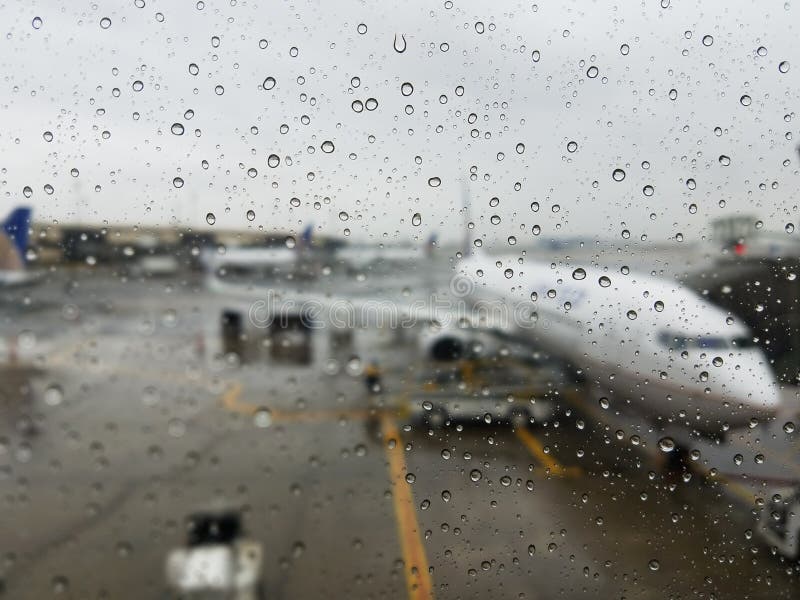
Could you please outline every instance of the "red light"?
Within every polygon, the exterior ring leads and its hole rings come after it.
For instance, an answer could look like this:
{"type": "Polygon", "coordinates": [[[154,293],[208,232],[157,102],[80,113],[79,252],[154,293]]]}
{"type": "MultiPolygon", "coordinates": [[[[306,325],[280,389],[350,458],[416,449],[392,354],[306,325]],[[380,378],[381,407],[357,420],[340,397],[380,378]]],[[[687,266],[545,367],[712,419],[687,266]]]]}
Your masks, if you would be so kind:
{"type": "Polygon", "coordinates": [[[737,256],[741,256],[745,254],[747,248],[745,244],[741,242],[737,243],[736,243],[734,247],[734,251],[737,256]]]}

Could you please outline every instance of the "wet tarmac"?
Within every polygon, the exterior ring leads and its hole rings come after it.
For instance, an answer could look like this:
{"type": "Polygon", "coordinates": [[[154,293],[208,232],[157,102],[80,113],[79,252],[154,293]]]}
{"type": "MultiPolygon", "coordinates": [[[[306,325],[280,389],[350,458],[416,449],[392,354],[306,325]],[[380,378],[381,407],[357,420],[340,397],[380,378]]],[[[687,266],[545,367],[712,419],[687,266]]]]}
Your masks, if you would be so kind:
{"type": "Polygon", "coordinates": [[[326,331],[314,331],[309,365],[283,360],[257,343],[239,359],[221,354],[206,332],[217,330],[218,300],[204,293],[195,277],[124,284],[101,271],[75,274],[69,286],[65,274],[8,300],[2,325],[8,364],[0,381],[0,480],[3,492],[0,524],[1,598],[167,598],[163,561],[169,551],[186,543],[185,517],[197,510],[231,508],[241,512],[248,537],[262,543],[265,555],[263,581],[267,598],[796,598],[800,593],[799,566],[776,555],[752,533],[759,499],[767,495],[772,478],[796,476],[799,434],[784,434],[780,423],[759,424],[729,441],[740,449],[703,440],[675,440],[700,451],[700,458],[671,471],[656,441],[665,434],[629,417],[598,410],[593,391],[565,393],[556,415],[545,423],[519,427],[483,417],[433,429],[409,416],[407,391],[422,366],[414,344],[384,331],[358,330],[354,347],[333,347],[326,331]],[[383,394],[369,394],[364,384],[365,348],[383,367],[383,394]],[[737,452],[746,456],[744,467],[731,461],[737,452]]]}

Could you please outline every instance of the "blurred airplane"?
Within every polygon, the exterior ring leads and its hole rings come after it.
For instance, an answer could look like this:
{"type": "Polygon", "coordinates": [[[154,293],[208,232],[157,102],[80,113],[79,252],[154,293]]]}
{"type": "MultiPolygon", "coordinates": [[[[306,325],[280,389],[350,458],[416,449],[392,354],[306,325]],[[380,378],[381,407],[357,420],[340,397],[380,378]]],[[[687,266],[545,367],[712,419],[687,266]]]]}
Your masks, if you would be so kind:
{"type": "MultiPolygon", "coordinates": [[[[419,337],[420,351],[435,362],[470,358],[474,348],[487,348],[486,340],[513,341],[537,351],[544,351],[562,359],[579,377],[606,390],[617,407],[632,411],[662,426],[668,423],[683,424],[705,435],[724,436],[727,429],[749,425],[754,418],[774,415],[779,406],[779,391],[765,354],[754,342],[750,331],[731,315],[678,282],[627,271],[618,273],[602,268],[537,261],[524,256],[487,256],[468,239],[449,283],[438,280],[434,303],[425,306],[412,302],[406,306],[395,301],[395,327],[410,323],[428,324],[419,337]]],[[[251,279],[239,282],[210,269],[209,287],[226,295],[226,301],[252,307],[254,301],[274,296],[275,286],[260,285],[251,279]]],[[[315,307],[330,305],[344,298],[291,292],[282,296],[283,304],[274,310],[284,310],[302,311],[305,300],[315,307]]],[[[358,314],[375,299],[346,297],[358,314]]],[[[260,261],[255,252],[241,261],[240,268],[260,261]]],[[[469,199],[466,195],[464,215],[470,235],[469,199]]],[[[236,270],[234,256],[225,257],[227,271],[236,270]]],[[[371,253],[360,251],[362,262],[372,258],[371,253]]]]}
{"type": "Polygon", "coordinates": [[[39,280],[39,274],[27,269],[26,260],[27,247],[32,211],[30,207],[18,207],[13,210],[2,224],[2,231],[0,231],[0,287],[13,287],[29,285],[39,280]]]}

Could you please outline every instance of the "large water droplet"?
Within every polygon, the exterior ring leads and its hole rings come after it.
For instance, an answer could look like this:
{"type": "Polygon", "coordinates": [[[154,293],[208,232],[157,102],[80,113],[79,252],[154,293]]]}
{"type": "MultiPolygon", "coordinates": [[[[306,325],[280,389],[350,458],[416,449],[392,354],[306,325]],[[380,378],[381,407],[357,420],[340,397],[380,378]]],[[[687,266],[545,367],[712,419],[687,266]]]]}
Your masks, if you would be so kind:
{"type": "Polygon", "coordinates": [[[409,82],[404,82],[401,86],[401,94],[406,97],[411,95],[412,94],[414,90],[413,85],[409,82]]]}
{"type": "Polygon", "coordinates": [[[658,442],[659,449],[663,452],[672,452],[675,448],[675,443],[673,439],[669,437],[662,437],[658,442]]]}
{"type": "Polygon", "coordinates": [[[215,224],[216,220],[214,213],[210,212],[206,214],[206,221],[208,224],[213,226],[215,224]]]}
{"type": "Polygon", "coordinates": [[[335,149],[334,145],[332,141],[326,140],[321,144],[321,148],[324,153],[332,153],[335,149]]]}
{"type": "Polygon", "coordinates": [[[393,46],[395,51],[399,53],[404,53],[407,47],[405,35],[401,34],[395,34],[394,39],[393,46]]]}
{"type": "Polygon", "coordinates": [[[177,122],[172,124],[171,128],[171,132],[175,135],[183,135],[184,131],[184,126],[180,123],[177,122]]]}
{"type": "Polygon", "coordinates": [[[620,182],[624,180],[626,175],[625,171],[622,169],[616,168],[612,173],[612,177],[614,181],[620,182]]]}
{"type": "Polygon", "coordinates": [[[173,180],[173,184],[175,188],[182,188],[184,184],[184,180],[180,177],[175,177],[173,180]]]}
{"type": "Polygon", "coordinates": [[[62,388],[56,384],[52,384],[47,387],[44,393],[44,399],[45,403],[49,406],[56,406],[62,403],[64,394],[62,388]]]}
{"type": "Polygon", "coordinates": [[[270,76],[269,76],[264,79],[264,80],[262,84],[264,90],[270,90],[274,88],[276,84],[276,81],[274,77],[270,76]]]}
{"type": "Polygon", "coordinates": [[[709,47],[713,45],[714,39],[711,35],[704,35],[702,39],[702,44],[707,47],[709,47]]]}
{"type": "Polygon", "coordinates": [[[411,221],[413,226],[420,226],[422,221],[422,217],[421,217],[420,213],[415,213],[412,217],[412,221],[411,221]]]}
{"type": "Polygon", "coordinates": [[[428,181],[428,185],[431,187],[439,187],[441,184],[441,179],[438,177],[430,177],[428,181]]]}
{"type": "Polygon", "coordinates": [[[280,157],[276,154],[270,154],[267,159],[267,163],[270,168],[276,168],[280,163],[280,157]]]}
{"type": "Polygon", "coordinates": [[[253,415],[253,422],[256,427],[261,428],[267,428],[271,426],[273,422],[273,418],[272,413],[269,408],[263,407],[259,407],[253,415]]]}
{"type": "Polygon", "coordinates": [[[135,92],[139,92],[143,89],[144,85],[142,81],[140,80],[135,80],[132,85],[132,88],[135,92]]]}
{"type": "Polygon", "coordinates": [[[582,280],[586,278],[586,271],[582,268],[577,268],[573,271],[572,275],[573,279],[578,280],[582,280]]]}

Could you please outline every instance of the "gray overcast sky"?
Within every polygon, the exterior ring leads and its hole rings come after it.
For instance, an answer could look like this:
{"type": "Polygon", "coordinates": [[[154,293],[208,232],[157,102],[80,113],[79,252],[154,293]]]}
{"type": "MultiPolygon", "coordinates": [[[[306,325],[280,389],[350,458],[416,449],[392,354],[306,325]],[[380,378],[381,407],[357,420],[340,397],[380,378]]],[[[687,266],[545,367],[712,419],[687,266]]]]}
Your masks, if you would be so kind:
{"type": "Polygon", "coordinates": [[[308,223],[334,236],[349,228],[353,239],[391,242],[425,237],[436,230],[444,240],[460,238],[461,181],[474,169],[478,179],[470,183],[478,231],[504,240],[511,233],[528,242],[535,224],[547,235],[619,238],[622,229],[660,241],[683,231],[687,240],[698,239],[709,219],[744,212],[755,214],[777,231],[796,218],[798,177],[796,108],[800,97],[800,59],[797,55],[798,9],[790,2],[659,2],[446,3],[207,1],[203,3],[127,0],[120,2],[7,2],[0,8],[2,69],[2,190],[6,209],[23,200],[23,187],[33,188],[32,202],[40,220],[193,225],[207,229],[206,213],[215,213],[217,226],[299,230],[308,223]],[[354,112],[353,100],[378,99],[377,110],[354,112]],[[405,35],[407,51],[394,51],[394,35],[405,35]],[[282,161],[276,169],[267,166],[267,157],[274,152],[282,161]],[[611,179],[616,167],[627,172],[621,183],[611,179]],[[404,81],[414,85],[410,97],[400,93],[404,81]],[[273,90],[260,87],[267,76],[276,80],[273,90]],[[182,136],[170,132],[176,121],[186,128],[182,136]],[[327,139],[336,147],[330,154],[320,149],[327,139]],[[427,185],[431,177],[442,178],[439,188],[427,185]],[[783,60],[792,65],[785,74],[778,69],[783,60]],[[568,142],[577,141],[577,152],[567,152],[568,142]],[[687,189],[686,179],[696,179],[696,190],[687,189]],[[730,166],[720,164],[719,155],[730,156],[730,166]],[[413,214],[420,213],[422,225],[411,224],[413,214]],[[172,183],[176,176],[186,183],[178,190],[172,183]]]}

